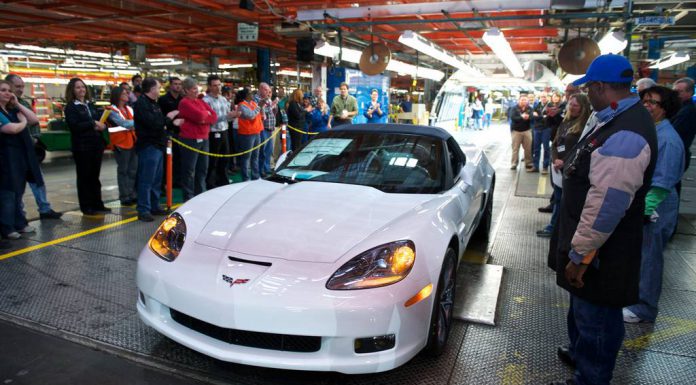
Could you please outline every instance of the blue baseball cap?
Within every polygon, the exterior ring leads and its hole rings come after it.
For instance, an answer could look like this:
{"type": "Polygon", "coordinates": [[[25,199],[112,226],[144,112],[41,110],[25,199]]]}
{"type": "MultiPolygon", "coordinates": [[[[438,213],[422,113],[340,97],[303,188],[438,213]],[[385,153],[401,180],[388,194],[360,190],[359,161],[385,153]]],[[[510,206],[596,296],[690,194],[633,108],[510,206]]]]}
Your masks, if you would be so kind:
{"type": "Polygon", "coordinates": [[[612,54],[607,54],[596,57],[589,67],[585,75],[572,83],[575,86],[579,86],[588,82],[595,81],[614,83],[630,83],[633,81],[634,71],[629,61],[624,56],[612,54]]]}

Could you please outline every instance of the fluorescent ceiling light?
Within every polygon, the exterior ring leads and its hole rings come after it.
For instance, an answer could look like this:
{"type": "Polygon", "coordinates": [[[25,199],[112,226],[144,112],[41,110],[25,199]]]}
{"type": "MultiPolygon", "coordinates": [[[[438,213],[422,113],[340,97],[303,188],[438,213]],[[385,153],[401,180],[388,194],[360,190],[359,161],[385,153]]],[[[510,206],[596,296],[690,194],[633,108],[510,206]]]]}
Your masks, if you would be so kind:
{"type": "MultiPolygon", "coordinates": [[[[286,70],[281,70],[277,72],[277,75],[293,76],[297,77],[297,73],[296,71],[286,70]]],[[[300,71],[299,76],[303,78],[311,78],[313,77],[311,73],[307,72],[301,72],[300,71]]]]}
{"type": "Polygon", "coordinates": [[[670,67],[690,60],[690,56],[684,52],[677,52],[659,59],[650,64],[650,68],[658,69],[662,69],[670,67]]]}
{"type": "Polygon", "coordinates": [[[146,61],[149,62],[168,62],[175,61],[176,59],[172,57],[167,57],[169,58],[146,58],[146,61]]]}
{"type": "Polygon", "coordinates": [[[87,51],[64,49],[48,47],[42,47],[30,45],[9,44],[5,44],[5,48],[12,49],[17,49],[27,51],[58,54],[72,56],[83,56],[97,58],[103,58],[108,59],[112,58],[123,60],[127,59],[121,55],[112,55],[105,53],[87,51]]]}
{"type": "Polygon", "coordinates": [[[484,33],[483,38],[484,41],[504,64],[514,77],[518,77],[520,78],[524,76],[524,72],[520,63],[516,56],[514,54],[509,43],[505,38],[503,32],[496,28],[492,28],[484,33]]]}
{"type": "Polygon", "coordinates": [[[170,61],[151,62],[147,63],[151,66],[168,66],[181,65],[183,62],[179,60],[174,60],[170,61]]]}
{"type": "Polygon", "coordinates": [[[89,67],[87,66],[65,65],[59,65],[56,69],[60,71],[93,72],[110,73],[129,74],[131,75],[138,74],[141,72],[136,68],[129,69],[117,68],[109,68],[93,66],[89,67]]]}
{"type": "Polygon", "coordinates": [[[464,71],[472,76],[484,76],[482,72],[466,63],[461,58],[446,50],[422,36],[415,32],[408,30],[400,35],[398,41],[403,44],[453,67],[464,71]]]}
{"type": "Polygon", "coordinates": [[[617,54],[621,52],[625,49],[627,45],[627,41],[623,32],[619,31],[614,31],[606,34],[598,43],[599,49],[600,47],[601,54],[617,54]]]}
{"type": "Polygon", "coordinates": [[[333,58],[337,58],[340,51],[341,55],[341,60],[342,60],[357,64],[359,63],[362,52],[354,49],[348,48],[344,48],[342,49],[336,46],[334,46],[324,41],[318,41],[313,53],[320,55],[333,58]]]}
{"type": "Polygon", "coordinates": [[[247,68],[252,68],[253,66],[253,64],[222,64],[217,67],[220,69],[228,69],[247,68]]]}
{"type": "MultiPolygon", "coordinates": [[[[439,81],[444,77],[444,73],[438,70],[419,67],[403,62],[396,60],[390,60],[386,68],[387,70],[403,74],[439,81]]],[[[319,41],[313,52],[318,55],[334,58],[338,56],[340,48],[332,45],[327,42],[319,41]]],[[[359,63],[362,52],[354,49],[346,48],[342,48],[342,60],[357,64],[359,63]]]]}
{"type": "MultiPolygon", "coordinates": [[[[35,77],[23,77],[23,80],[27,83],[34,83],[57,84],[68,84],[70,79],[64,78],[57,78],[35,77]]],[[[103,86],[107,85],[107,80],[98,80],[82,79],[86,85],[92,85],[103,86]]]]}

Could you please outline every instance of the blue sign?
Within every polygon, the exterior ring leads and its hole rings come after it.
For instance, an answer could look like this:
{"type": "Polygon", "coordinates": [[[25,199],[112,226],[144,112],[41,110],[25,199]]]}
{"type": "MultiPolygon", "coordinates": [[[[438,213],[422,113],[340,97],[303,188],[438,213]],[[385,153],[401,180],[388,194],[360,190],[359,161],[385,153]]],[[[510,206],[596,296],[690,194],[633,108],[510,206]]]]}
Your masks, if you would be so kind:
{"type": "Polygon", "coordinates": [[[353,123],[363,123],[367,122],[365,114],[371,102],[370,92],[374,89],[378,90],[378,101],[384,114],[379,121],[384,124],[388,121],[389,105],[389,95],[390,79],[388,76],[380,75],[370,76],[365,74],[358,70],[346,69],[346,81],[349,85],[350,93],[357,99],[358,109],[358,115],[353,119],[353,123]]]}
{"type": "Polygon", "coordinates": [[[670,16],[643,16],[641,17],[635,17],[635,25],[658,25],[656,26],[663,25],[675,25],[675,18],[670,16]]]}

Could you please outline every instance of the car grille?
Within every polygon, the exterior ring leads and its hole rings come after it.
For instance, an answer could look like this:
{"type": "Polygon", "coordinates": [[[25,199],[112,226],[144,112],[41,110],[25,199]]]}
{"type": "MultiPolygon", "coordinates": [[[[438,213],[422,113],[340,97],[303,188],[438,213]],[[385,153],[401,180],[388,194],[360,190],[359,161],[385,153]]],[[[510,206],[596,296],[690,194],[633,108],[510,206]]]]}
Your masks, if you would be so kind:
{"type": "Polygon", "coordinates": [[[224,328],[213,325],[170,308],[170,313],[173,320],[182,325],[212,338],[232,344],[263,349],[294,352],[315,352],[319,350],[321,345],[321,337],[289,335],[257,332],[248,331],[224,328]]]}

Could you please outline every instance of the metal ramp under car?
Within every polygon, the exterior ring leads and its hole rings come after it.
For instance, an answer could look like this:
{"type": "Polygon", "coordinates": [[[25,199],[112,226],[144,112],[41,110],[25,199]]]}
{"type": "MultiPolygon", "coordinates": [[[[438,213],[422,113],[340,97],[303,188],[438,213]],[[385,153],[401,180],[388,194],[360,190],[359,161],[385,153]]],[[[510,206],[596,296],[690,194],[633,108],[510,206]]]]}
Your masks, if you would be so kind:
{"type": "Polygon", "coordinates": [[[496,310],[502,281],[503,270],[503,266],[487,264],[478,264],[466,262],[462,262],[459,267],[457,274],[457,290],[455,298],[457,298],[454,308],[453,317],[464,321],[489,325],[495,325],[496,310]]]}

